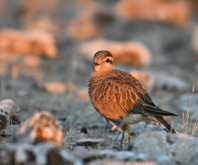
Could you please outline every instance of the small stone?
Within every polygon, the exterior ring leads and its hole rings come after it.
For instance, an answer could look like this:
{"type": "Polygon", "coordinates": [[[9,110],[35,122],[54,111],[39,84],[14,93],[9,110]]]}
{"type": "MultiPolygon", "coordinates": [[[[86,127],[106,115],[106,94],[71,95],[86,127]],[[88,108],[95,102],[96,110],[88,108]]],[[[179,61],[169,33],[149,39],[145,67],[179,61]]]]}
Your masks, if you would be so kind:
{"type": "Polygon", "coordinates": [[[157,163],[159,163],[161,165],[176,165],[176,164],[171,157],[170,157],[166,155],[162,155],[160,156],[156,159],[157,163]]]}
{"type": "Polygon", "coordinates": [[[117,156],[115,156],[118,160],[127,161],[132,160],[130,161],[134,160],[132,161],[136,160],[137,156],[134,152],[128,151],[119,151],[121,152],[116,152],[115,155],[117,156]]]}
{"type": "Polygon", "coordinates": [[[140,161],[148,161],[149,155],[150,154],[141,153],[137,155],[137,160],[140,161]]]}
{"type": "Polygon", "coordinates": [[[86,151],[86,148],[83,146],[77,146],[73,148],[72,151],[75,152],[86,151]]]}
{"type": "Polygon", "coordinates": [[[84,134],[88,134],[88,131],[86,127],[82,127],[80,132],[84,134]]]}
{"type": "Polygon", "coordinates": [[[33,55],[28,55],[28,56],[23,58],[23,60],[21,64],[23,67],[36,68],[40,66],[40,58],[33,55]]]}
{"type": "Polygon", "coordinates": [[[85,89],[80,89],[82,90],[78,91],[77,96],[80,98],[87,100],[89,99],[88,91],[87,88],[85,89]]]}
{"type": "Polygon", "coordinates": [[[90,138],[82,138],[84,139],[80,139],[76,141],[76,144],[79,146],[95,146],[99,144],[103,144],[105,142],[104,139],[100,139],[90,138]]]}
{"type": "Polygon", "coordinates": [[[66,84],[58,82],[47,82],[44,87],[45,87],[46,91],[48,91],[50,93],[55,93],[64,94],[65,93],[67,88],[66,89],[66,84]]]}
{"type": "Polygon", "coordinates": [[[107,124],[105,123],[93,123],[87,126],[89,127],[87,128],[92,129],[102,129],[107,128],[107,124]]]}
{"type": "Polygon", "coordinates": [[[93,18],[90,16],[86,14],[82,14],[70,22],[67,28],[67,32],[66,30],[67,35],[77,40],[85,40],[94,38],[98,36],[99,36],[99,31],[95,22],[93,18]]]}

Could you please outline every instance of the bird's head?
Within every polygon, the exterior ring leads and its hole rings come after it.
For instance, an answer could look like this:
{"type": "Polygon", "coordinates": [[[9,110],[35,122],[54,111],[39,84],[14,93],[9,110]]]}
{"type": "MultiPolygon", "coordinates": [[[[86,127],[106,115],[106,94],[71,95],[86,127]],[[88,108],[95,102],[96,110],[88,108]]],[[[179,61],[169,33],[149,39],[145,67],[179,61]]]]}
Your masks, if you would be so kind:
{"type": "Polygon", "coordinates": [[[110,52],[106,50],[102,50],[97,52],[96,52],[93,58],[93,68],[94,72],[101,73],[109,72],[110,71],[114,69],[114,65],[113,62],[114,62],[112,54],[110,52]]]}

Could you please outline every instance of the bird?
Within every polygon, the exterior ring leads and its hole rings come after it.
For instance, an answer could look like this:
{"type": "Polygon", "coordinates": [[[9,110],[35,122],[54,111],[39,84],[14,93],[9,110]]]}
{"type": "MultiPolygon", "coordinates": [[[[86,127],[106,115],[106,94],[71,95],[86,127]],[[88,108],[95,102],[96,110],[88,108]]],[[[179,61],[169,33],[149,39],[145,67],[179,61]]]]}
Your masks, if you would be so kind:
{"type": "Polygon", "coordinates": [[[122,145],[124,137],[126,130],[128,131],[128,141],[130,144],[130,125],[144,120],[152,120],[157,121],[163,124],[166,128],[167,132],[176,133],[175,129],[162,117],[165,116],[178,116],[171,112],[162,109],[156,105],[146,90],[137,79],[127,72],[115,69],[114,64],[114,59],[112,54],[107,50],[101,50],[96,52],[93,58],[93,62],[92,66],[93,70],[88,80],[88,91],[90,100],[93,106],[112,126],[112,130],[116,129],[122,132],[121,145],[122,145]],[[123,126],[121,129],[121,125],[123,126]]]}

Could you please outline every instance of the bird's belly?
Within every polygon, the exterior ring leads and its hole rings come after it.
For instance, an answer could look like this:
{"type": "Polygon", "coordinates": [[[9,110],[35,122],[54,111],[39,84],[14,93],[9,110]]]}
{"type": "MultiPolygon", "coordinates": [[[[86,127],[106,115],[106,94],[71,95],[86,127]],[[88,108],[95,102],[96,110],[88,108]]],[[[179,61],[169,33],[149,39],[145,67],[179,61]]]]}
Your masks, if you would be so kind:
{"type": "Polygon", "coordinates": [[[147,116],[139,114],[131,114],[127,115],[122,121],[122,124],[131,123],[129,124],[134,124],[147,119],[147,116]]]}

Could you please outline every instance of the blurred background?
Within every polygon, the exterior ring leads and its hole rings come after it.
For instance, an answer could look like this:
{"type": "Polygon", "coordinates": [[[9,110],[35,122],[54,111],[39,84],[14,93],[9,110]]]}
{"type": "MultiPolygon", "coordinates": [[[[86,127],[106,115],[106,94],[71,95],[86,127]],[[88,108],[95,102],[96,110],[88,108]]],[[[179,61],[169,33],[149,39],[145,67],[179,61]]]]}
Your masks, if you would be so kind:
{"type": "MultiPolygon", "coordinates": [[[[1,99],[7,98],[11,98],[18,104],[22,111],[22,118],[25,119],[37,111],[46,110],[58,117],[65,117],[69,120],[78,124],[89,124],[100,120],[100,116],[95,111],[89,101],[87,90],[87,80],[92,70],[91,66],[94,53],[99,50],[104,49],[111,51],[115,59],[116,67],[131,73],[143,83],[151,94],[157,104],[168,110],[181,114],[190,111],[190,118],[193,124],[196,120],[198,113],[198,94],[196,93],[198,88],[198,1],[196,0],[78,0],[0,0],[0,83],[1,99]]],[[[179,129],[185,121],[183,116],[174,120],[175,127],[179,129]]]]}

